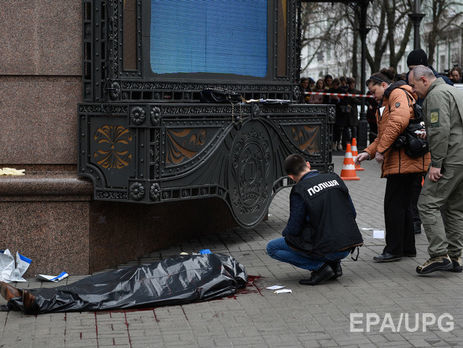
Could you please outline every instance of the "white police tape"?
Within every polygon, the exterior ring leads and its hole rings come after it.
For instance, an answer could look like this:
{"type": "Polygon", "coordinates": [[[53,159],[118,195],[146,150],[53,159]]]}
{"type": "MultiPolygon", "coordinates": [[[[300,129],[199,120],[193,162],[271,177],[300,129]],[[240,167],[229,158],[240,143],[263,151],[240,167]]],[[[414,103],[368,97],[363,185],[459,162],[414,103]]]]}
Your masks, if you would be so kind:
{"type": "Polygon", "coordinates": [[[305,95],[325,95],[329,96],[346,97],[353,97],[370,98],[374,98],[374,96],[373,95],[365,94],[360,94],[342,93],[322,92],[304,92],[305,95]]]}
{"type": "Polygon", "coordinates": [[[371,332],[372,329],[379,329],[379,333],[388,332],[394,333],[403,332],[415,332],[419,331],[426,332],[429,328],[433,328],[437,324],[438,331],[449,332],[454,330],[455,325],[453,316],[448,313],[444,313],[437,317],[434,313],[415,313],[411,314],[407,313],[400,313],[399,316],[394,318],[391,313],[384,313],[383,317],[376,313],[350,313],[350,332],[371,332]]]}

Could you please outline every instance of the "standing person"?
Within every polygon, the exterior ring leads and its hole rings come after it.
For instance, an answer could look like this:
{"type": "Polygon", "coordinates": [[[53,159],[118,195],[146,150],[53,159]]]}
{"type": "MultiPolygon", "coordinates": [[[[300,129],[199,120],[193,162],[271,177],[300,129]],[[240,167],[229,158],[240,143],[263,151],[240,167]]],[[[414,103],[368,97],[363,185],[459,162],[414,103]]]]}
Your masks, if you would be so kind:
{"type": "MultiPolygon", "coordinates": [[[[410,71],[407,75],[407,79],[406,80],[408,84],[408,75],[413,68],[419,65],[423,65],[428,67],[429,69],[433,71],[433,73],[437,78],[442,77],[447,84],[452,85],[453,85],[453,82],[446,76],[438,74],[435,69],[431,66],[428,65],[428,58],[426,52],[422,49],[416,49],[412,51],[411,51],[407,57],[407,65],[410,71]]],[[[422,104],[420,100],[418,102],[420,106],[422,104]]]]}
{"type": "Polygon", "coordinates": [[[332,75],[328,74],[326,75],[325,75],[324,79],[325,89],[328,90],[332,88],[332,85],[333,79],[332,75]]]}
{"type": "MultiPolygon", "coordinates": [[[[333,129],[333,140],[332,149],[342,151],[345,146],[345,136],[343,136],[343,131],[347,124],[348,113],[347,110],[348,104],[344,103],[343,98],[336,96],[330,96],[328,103],[336,106],[335,113],[336,111],[335,119],[335,123],[333,129]]],[[[340,80],[337,78],[335,78],[332,83],[332,88],[329,89],[328,92],[337,94],[340,93],[346,93],[347,91],[342,88],[340,84],[340,80]]]]}
{"type": "Polygon", "coordinates": [[[431,258],[416,269],[418,274],[427,274],[435,271],[448,270],[456,272],[462,272],[463,226],[463,91],[446,84],[442,78],[437,78],[431,69],[421,65],[416,67],[410,72],[409,79],[414,89],[420,98],[424,98],[423,108],[428,140],[431,154],[431,165],[418,201],[418,207],[425,232],[429,242],[428,251],[431,258]],[[443,205],[447,208],[442,212],[444,219],[440,212],[443,205]]]}
{"type": "MultiPolygon", "coordinates": [[[[377,136],[378,129],[376,117],[377,107],[378,109],[378,104],[374,98],[368,97],[370,98],[366,98],[366,108],[367,106],[366,116],[369,127],[369,133],[368,135],[370,144],[373,143],[377,136]]],[[[372,94],[369,90],[366,94],[368,95],[372,95],[372,94]]]]}
{"type": "MultiPolygon", "coordinates": [[[[410,72],[413,68],[419,65],[423,65],[428,66],[429,69],[433,71],[433,74],[437,77],[442,77],[448,85],[453,85],[453,82],[446,76],[441,75],[436,72],[433,67],[428,65],[428,58],[426,52],[422,49],[415,49],[410,52],[407,58],[407,65],[410,71],[407,73],[405,81],[408,83],[408,80],[410,72]]],[[[421,221],[418,210],[417,206],[418,198],[420,194],[422,186],[420,181],[421,184],[413,183],[412,188],[412,204],[410,207],[410,211],[411,211],[414,229],[414,233],[417,234],[421,233],[421,221]]],[[[421,106],[423,103],[423,99],[418,96],[417,103],[421,106]]]]}
{"type": "MultiPolygon", "coordinates": [[[[358,110],[357,105],[361,105],[361,99],[354,97],[348,98],[348,102],[351,107],[350,113],[348,119],[347,126],[350,130],[350,137],[348,142],[351,142],[352,137],[357,138],[358,118],[358,110]]],[[[356,89],[355,85],[356,83],[355,79],[350,76],[347,80],[348,89],[348,93],[353,94],[361,94],[361,91],[356,89]]]]}
{"type": "Polygon", "coordinates": [[[449,73],[449,76],[450,80],[454,83],[461,83],[462,81],[462,73],[461,68],[457,67],[453,67],[449,73]]]}
{"type": "Polygon", "coordinates": [[[382,68],[381,72],[375,73],[368,79],[366,83],[369,90],[374,96],[380,107],[376,114],[378,126],[378,134],[375,140],[357,158],[357,164],[367,159],[375,159],[382,164],[382,177],[387,178],[384,202],[384,212],[386,232],[386,245],[382,253],[374,258],[374,262],[387,262],[399,260],[403,257],[416,257],[415,238],[410,210],[413,182],[421,181],[421,174],[427,171],[430,160],[429,153],[419,158],[412,158],[405,154],[405,148],[395,148],[393,144],[408,125],[410,119],[414,117],[413,105],[416,101],[412,93],[412,88],[403,81],[393,82],[394,74],[391,70],[382,68]]]}
{"type": "Polygon", "coordinates": [[[309,85],[308,87],[310,91],[314,90],[315,86],[315,81],[313,79],[309,77],[308,79],[309,81],[309,85]]]}
{"type": "Polygon", "coordinates": [[[339,79],[340,83],[340,86],[341,88],[346,90],[347,92],[348,86],[347,80],[345,76],[341,76],[339,79]]]}
{"type": "MultiPolygon", "coordinates": [[[[314,104],[324,104],[325,100],[326,99],[324,95],[312,95],[310,99],[309,103],[314,104]]],[[[317,80],[317,81],[313,90],[315,92],[325,92],[324,80],[321,79],[317,80]]]]}
{"type": "Polygon", "coordinates": [[[286,227],[282,233],[283,237],[270,241],[267,246],[267,252],[270,257],[313,272],[310,278],[300,280],[300,284],[309,285],[315,285],[328,280],[337,278],[342,275],[341,260],[349,255],[350,251],[363,244],[363,240],[355,220],[356,213],[346,185],[336,173],[320,173],[310,168],[310,164],[301,155],[293,154],[287,157],[284,162],[284,168],[289,177],[297,183],[291,190],[290,199],[290,216],[286,227]]]}
{"type": "Polygon", "coordinates": [[[299,103],[304,103],[309,102],[310,97],[311,96],[305,93],[310,91],[309,86],[309,79],[304,77],[300,79],[300,83],[299,87],[300,93],[299,103]]]}

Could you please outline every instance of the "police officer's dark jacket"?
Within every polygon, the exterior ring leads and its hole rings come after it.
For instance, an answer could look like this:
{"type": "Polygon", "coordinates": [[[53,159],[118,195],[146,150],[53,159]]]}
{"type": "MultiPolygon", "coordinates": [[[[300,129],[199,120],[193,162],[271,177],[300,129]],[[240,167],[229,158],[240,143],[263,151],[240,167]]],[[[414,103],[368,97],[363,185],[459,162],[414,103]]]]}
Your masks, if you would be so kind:
{"type": "Polygon", "coordinates": [[[328,173],[312,176],[300,181],[292,188],[291,195],[297,194],[303,197],[306,211],[309,218],[302,230],[298,235],[289,234],[285,235],[285,241],[291,247],[305,252],[314,256],[320,256],[330,253],[345,250],[351,250],[356,246],[363,245],[363,240],[355,220],[355,212],[352,208],[352,204],[350,198],[347,187],[340,177],[334,173],[328,173]]]}

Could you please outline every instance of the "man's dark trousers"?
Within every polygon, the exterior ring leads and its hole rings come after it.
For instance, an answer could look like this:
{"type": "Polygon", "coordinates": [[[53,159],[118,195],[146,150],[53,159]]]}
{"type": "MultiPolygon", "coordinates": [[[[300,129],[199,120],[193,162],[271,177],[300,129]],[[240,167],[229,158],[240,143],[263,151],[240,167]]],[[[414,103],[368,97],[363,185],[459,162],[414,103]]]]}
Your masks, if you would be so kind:
{"type": "Polygon", "coordinates": [[[416,183],[421,181],[422,173],[411,173],[409,174],[401,174],[389,175],[387,179],[384,203],[384,211],[386,231],[386,246],[382,252],[400,256],[405,255],[416,255],[415,238],[412,215],[410,210],[413,194],[413,188],[416,187],[416,183]]]}

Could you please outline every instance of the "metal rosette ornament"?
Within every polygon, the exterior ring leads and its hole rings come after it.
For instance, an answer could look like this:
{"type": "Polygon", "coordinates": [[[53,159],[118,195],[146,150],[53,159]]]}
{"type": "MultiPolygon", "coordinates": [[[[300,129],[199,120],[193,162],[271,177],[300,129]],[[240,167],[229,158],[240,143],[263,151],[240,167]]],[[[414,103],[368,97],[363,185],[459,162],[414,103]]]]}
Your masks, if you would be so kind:
{"type": "Polygon", "coordinates": [[[233,142],[230,159],[230,172],[228,176],[229,200],[232,212],[237,222],[244,227],[250,228],[262,221],[265,216],[272,197],[272,187],[273,183],[272,178],[273,152],[272,143],[268,132],[264,126],[258,121],[250,121],[245,123],[236,136],[233,142]]]}
{"type": "Polygon", "coordinates": [[[143,184],[139,182],[135,182],[131,184],[129,188],[130,198],[136,201],[138,201],[142,200],[145,196],[145,189],[143,184]]]}
{"type": "Polygon", "coordinates": [[[146,118],[146,113],[143,107],[138,106],[131,108],[130,116],[131,122],[136,125],[140,125],[143,124],[146,118]]]}

